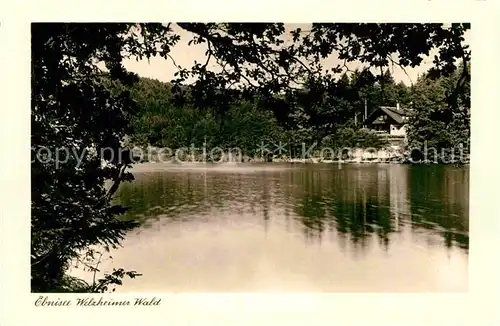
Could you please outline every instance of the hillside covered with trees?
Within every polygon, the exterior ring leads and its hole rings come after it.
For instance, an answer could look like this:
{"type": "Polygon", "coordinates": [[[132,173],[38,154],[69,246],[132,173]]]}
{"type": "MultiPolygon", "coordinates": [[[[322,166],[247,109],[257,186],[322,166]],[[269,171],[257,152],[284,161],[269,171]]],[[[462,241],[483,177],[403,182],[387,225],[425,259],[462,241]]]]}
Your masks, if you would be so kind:
{"type": "MultiPolygon", "coordinates": [[[[388,68],[381,76],[376,76],[367,70],[341,74],[336,90],[318,96],[317,102],[309,103],[306,90],[293,97],[275,96],[271,101],[254,96],[246,99],[241,92],[234,92],[231,99],[223,110],[217,106],[200,107],[190,100],[189,87],[184,88],[183,103],[178,100],[179,93],[172,84],[148,78],[140,78],[138,82],[127,89],[139,108],[132,120],[133,129],[130,135],[133,144],[140,146],[166,147],[175,149],[192,146],[199,148],[205,143],[206,148],[218,147],[226,149],[239,148],[248,156],[253,157],[258,154],[260,143],[287,143],[287,152],[300,154],[301,143],[311,146],[314,142],[336,149],[348,147],[381,148],[387,145],[386,141],[363,127],[365,108],[368,115],[380,106],[399,106],[411,109],[414,114],[409,123],[409,148],[431,147],[438,150],[462,147],[468,151],[470,135],[470,80],[465,91],[459,95],[460,105],[452,109],[446,102],[461,75],[462,64],[450,76],[434,78],[428,74],[419,77],[415,84],[409,86],[402,82],[396,83],[388,68]],[[285,108],[289,115],[280,114],[285,108]]],[[[105,82],[112,91],[125,90],[124,86],[105,82]]]]}

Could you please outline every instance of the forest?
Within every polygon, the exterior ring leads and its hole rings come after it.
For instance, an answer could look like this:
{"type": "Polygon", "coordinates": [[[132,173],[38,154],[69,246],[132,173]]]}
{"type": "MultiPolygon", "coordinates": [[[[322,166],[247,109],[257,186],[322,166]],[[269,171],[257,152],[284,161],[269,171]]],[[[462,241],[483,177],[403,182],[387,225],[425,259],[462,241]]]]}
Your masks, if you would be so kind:
{"type": "Polygon", "coordinates": [[[408,148],[422,148],[426,142],[427,147],[450,154],[453,149],[462,148],[467,154],[470,144],[470,82],[468,81],[464,92],[460,94],[461,105],[452,111],[447,104],[447,96],[452,92],[462,73],[463,65],[459,65],[451,76],[432,78],[427,74],[421,75],[415,83],[409,86],[402,82],[396,83],[388,67],[381,76],[375,76],[368,70],[357,70],[340,75],[334,92],[323,94],[314,102],[310,102],[305,90],[292,97],[276,96],[269,100],[254,96],[245,98],[241,92],[234,92],[223,111],[217,106],[200,107],[190,100],[189,87],[185,87],[182,103],[177,100],[178,93],[172,84],[148,78],[141,78],[131,88],[104,80],[105,85],[113,92],[129,91],[132,99],[138,104],[138,113],[132,118],[131,144],[142,147],[171,148],[175,149],[193,146],[199,149],[204,144],[206,148],[241,149],[245,156],[254,157],[259,156],[259,144],[286,144],[286,154],[299,156],[302,144],[320,144],[333,149],[352,148],[385,148],[388,142],[363,126],[364,114],[368,115],[380,106],[400,106],[411,110],[415,113],[408,123],[408,148]],[[283,115],[283,110],[289,114],[283,115]]]}

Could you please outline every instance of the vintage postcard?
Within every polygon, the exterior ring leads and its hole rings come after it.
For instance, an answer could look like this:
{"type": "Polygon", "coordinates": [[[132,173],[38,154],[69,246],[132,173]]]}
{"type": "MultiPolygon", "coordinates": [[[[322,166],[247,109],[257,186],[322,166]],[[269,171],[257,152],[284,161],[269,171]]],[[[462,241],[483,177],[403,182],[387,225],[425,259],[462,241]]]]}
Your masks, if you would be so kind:
{"type": "MultiPolygon", "coordinates": [[[[44,320],[60,313],[82,315],[81,309],[122,314],[165,313],[165,323],[184,323],[180,313],[214,315],[196,323],[233,324],[250,323],[252,305],[256,302],[271,315],[276,302],[290,310],[290,321],[266,320],[272,324],[309,323],[305,317],[292,317],[293,310],[320,311],[364,310],[355,298],[366,298],[368,310],[389,316],[376,322],[404,324],[421,319],[433,323],[431,314],[442,301],[464,321],[474,315],[463,310],[477,284],[471,277],[475,240],[470,230],[481,218],[491,220],[490,211],[474,215],[475,199],[473,192],[484,192],[484,185],[471,189],[480,159],[477,137],[490,127],[470,126],[475,119],[491,120],[490,109],[476,104],[476,83],[488,83],[480,63],[488,54],[480,34],[493,27],[472,13],[421,20],[315,20],[266,19],[243,22],[239,19],[198,19],[187,22],[144,20],[117,22],[58,19],[43,20],[27,19],[23,24],[25,67],[30,90],[29,125],[30,160],[29,175],[30,202],[29,251],[29,296],[25,305],[44,320]],[[422,316],[391,314],[390,304],[425,311],[422,316]],[[216,322],[223,312],[231,317],[216,322]]],[[[335,316],[309,322],[327,324],[335,316]]]]}

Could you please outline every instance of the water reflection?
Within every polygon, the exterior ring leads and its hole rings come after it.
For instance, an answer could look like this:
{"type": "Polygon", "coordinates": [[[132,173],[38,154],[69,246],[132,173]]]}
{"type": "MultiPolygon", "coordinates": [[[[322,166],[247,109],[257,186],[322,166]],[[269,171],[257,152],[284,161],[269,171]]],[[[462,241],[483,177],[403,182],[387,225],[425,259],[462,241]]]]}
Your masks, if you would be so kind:
{"type": "MultiPolygon", "coordinates": [[[[320,260],[336,257],[337,252],[346,255],[346,262],[364,260],[367,265],[377,268],[395,266],[404,273],[411,274],[414,282],[424,281],[426,272],[415,271],[415,267],[451,252],[462,261],[466,258],[469,244],[468,229],[468,169],[438,166],[374,165],[345,165],[341,167],[318,164],[244,173],[244,168],[230,172],[203,170],[137,173],[134,183],[122,185],[119,195],[119,202],[132,208],[125,218],[139,219],[142,223],[141,232],[153,227],[166,237],[180,235],[197,237],[195,230],[210,230],[216,234],[223,233],[232,240],[224,240],[224,246],[232,243],[234,253],[227,252],[232,248],[217,249],[217,253],[205,252],[206,257],[196,252],[198,259],[218,260],[225,256],[225,264],[240,264],[238,273],[249,263],[250,257],[243,263],[231,255],[243,255],[242,249],[237,249],[234,240],[241,244],[242,248],[249,248],[261,241],[279,241],[279,251],[269,259],[278,260],[290,254],[289,267],[299,268],[296,259],[309,259],[313,253],[294,254],[297,236],[301,236],[304,244],[323,246],[325,251],[320,260]],[[258,239],[258,227],[263,233],[263,240],[258,239]]],[[[336,289],[340,285],[325,284],[329,273],[341,273],[337,268],[316,266],[325,271],[302,271],[303,275],[317,278],[317,288],[336,289]]],[[[458,279],[461,289],[466,283],[466,270],[458,279]]],[[[198,250],[193,248],[182,252],[185,256],[198,250]]],[[[374,270],[370,270],[376,279],[383,276],[374,270]]],[[[266,246],[265,255],[271,257],[270,249],[266,246]]],[[[414,290],[427,288],[419,283],[414,290]]],[[[210,277],[204,274],[206,283],[210,283],[210,277]]],[[[133,266],[143,272],[142,266],[133,266]]],[[[392,278],[386,271],[384,277],[392,278]]],[[[165,250],[175,250],[165,246],[165,250]]],[[[223,273],[219,270],[212,273],[223,273]]]]}
{"type": "Polygon", "coordinates": [[[254,174],[197,172],[160,172],[137,174],[135,183],[123,185],[119,195],[121,203],[133,208],[125,218],[135,218],[143,221],[147,227],[150,218],[157,220],[163,217],[181,218],[185,215],[208,215],[215,210],[230,211],[239,214],[246,212],[256,215],[260,213],[265,226],[272,210],[284,210],[284,215],[289,217],[292,210],[295,218],[303,225],[305,237],[317,237],[319,241],[327,228],[349,236],[350,241],[362,243],[365,238],[374,232],[387,247],[390,233],[404,232],[409,226],[413,232],[421,232],[425,229],[441,235],[446,246],[456,245],[468,249],[468,169],[462,168],[391,165],[333,168],[301,168],[276,172],[266,172],[254,174]]]}

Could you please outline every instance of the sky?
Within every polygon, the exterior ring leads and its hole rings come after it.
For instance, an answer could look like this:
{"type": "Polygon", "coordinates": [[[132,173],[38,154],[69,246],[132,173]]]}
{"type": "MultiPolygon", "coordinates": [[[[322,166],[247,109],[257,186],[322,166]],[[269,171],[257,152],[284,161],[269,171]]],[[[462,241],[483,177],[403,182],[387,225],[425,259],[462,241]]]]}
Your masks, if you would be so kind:
{"type": "MultiPolygon", "coordinates": [[[[138,61],[135,58],[125,59],[123,63],[127,70],[134,72],[143,77],[147,77],[166,82],[172,80],[177,69],[171,60],[158,57],[156,57],[149,60],[145,59],[138,61]]],[[[184,68],[188,68],[192,66],[195,61],[202,62],[206,60],[205,54],[206,48],[205,44],[188,46],[188,42],[192,39],[192,34],[173,24],[175,32],[181,36],[181,40],[172,49],[170,54],[175,60],[176,64],[184,68]]],[[[413,68],[409,67],[404,70],[396,66],[390,66],[389,68],[396,82],[402,81],[408,85],[415,83],[418,77],[432,67],[432,60],[433,52],[430,57],[426,57],[420,66],[413,68]]],[[[325,67],[332,67],[342,63],[334,54],[324,61],[325,67]]],[[[307,30],[311,24],[285,24],[286,32],[295,29],[299,27],[303,30],[307,30]]],[[[347,65],[351,71],[361,66],[359,63],[354,62],[347,65]]],[[[471,35],[469,30],[465,36],[466,43],[470,44],[471,35]]],[[[216,71],[216,63],[209,65],[216,71]]],[[[291,41],[291,38],[285,41],[291,41]]]]}

